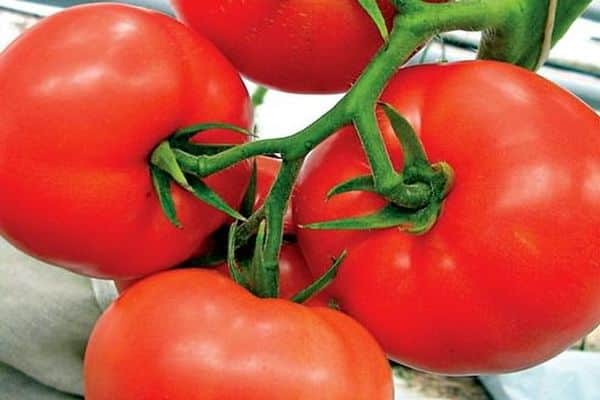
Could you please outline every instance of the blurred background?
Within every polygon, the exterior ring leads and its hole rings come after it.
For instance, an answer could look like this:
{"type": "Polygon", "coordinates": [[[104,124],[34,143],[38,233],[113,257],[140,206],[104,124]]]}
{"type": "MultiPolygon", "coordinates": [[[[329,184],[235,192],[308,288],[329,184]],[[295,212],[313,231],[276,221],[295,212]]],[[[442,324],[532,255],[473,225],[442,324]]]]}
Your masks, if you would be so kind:
{"type": "MultiPolygon", "coordinates": [[[[578,343],[575,347],[576,351],[568,352],[542,366],[520,373],[501,376],[473,378],[449,378],[420,373],[403,367],[395,367],[397,398],[410,400],[425,399],[447,400],[452,399],[538,400],[600,400],[600,352],[600,332],[596,332],[588,338],[586,343],[578,343]]],[[[588,9],[552,51],[546,64],[539,73],[566,88],[600,112],[600,1],[593,1],[588,9]]],[[[272,137],[288,135],[304,127],[322,114],[339,99],[342,95],[297,95],[270,90],[266,96],[264,105],[258,110],[256,118],[260,137],[272,137]]],[[[0,51],[22,32],[42,18],[57,12],[66,7],[87,2],[67,0],[32,1],[0,0],[0,51]]],[[[462,32],[452,32],[437,38],[412,59],[410,63],[448,61],[474,58],[479,34],[462,32]]],[[[135,0],[123,2],[155,9],[172,14],[167,0],[135,0]]],[[[0,400],[18,399],[3,392],[3,382],[0,378],[0,400]]],[[[5,255],[10,251],[4,243],[0,251],[0,263],[6,261],[5,255]]],[[[256,87],[253,83],[246,81],[249,91],[253,91],[256,87]]],[[[0,347],[4,344],[0,336],[0,347]]]]}

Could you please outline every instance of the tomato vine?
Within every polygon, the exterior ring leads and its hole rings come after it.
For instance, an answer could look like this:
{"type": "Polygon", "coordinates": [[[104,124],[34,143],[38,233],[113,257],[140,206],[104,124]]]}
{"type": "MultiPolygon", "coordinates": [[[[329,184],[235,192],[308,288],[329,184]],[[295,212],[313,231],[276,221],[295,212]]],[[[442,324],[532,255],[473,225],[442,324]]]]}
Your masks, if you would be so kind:
{"type": "MultiPolygon", "coordinates": [[[[573,21],[590,2],[589,0],[558,1],[506,0],[466,0],[443,3],[429,3],[418,0],[391,0],[398,11],[386,42],[363,72],[354,85],[336,105],[307,127],[287,137],[258,140],[228,148],[215,154],[192,154],[173,144],[173,159],[184,173],[204,178],[243,160],[266,154],[279,154],[283,161],[281,170],[263,206],[241,224],[234,238],[234,247],[247,243],[256,232],[261,221],[266,220],[266,232],[262,250],[264,274],[261,284],[254,290],[257,295],[265,297],[277,296],[278,256],[282,242],[283,228],[282,221],[294,183],[306,155],[314,148],[342,126],[353,124],[358,133],[372,170],[373,190],[392,202],[419,211],[434,201],[431,192],[417,200],[413,185],[406,182],[404,177],[394,170],[380,134],[375,115],[378,98],[390,78],[410,57],[418,48],[438,34],[453,30],[483,31],[478,58],[506,61],[532,69],[539,67],[547,55],[549,47],[561,37],[573,21]]],[[[446,171],[446,181],[451,182],[451,172],[446,171]]],[[[435,220],[428,222],[430,228],[435,220]]],[[[421,182],[428,185],[432,182],[421,182]]]]}

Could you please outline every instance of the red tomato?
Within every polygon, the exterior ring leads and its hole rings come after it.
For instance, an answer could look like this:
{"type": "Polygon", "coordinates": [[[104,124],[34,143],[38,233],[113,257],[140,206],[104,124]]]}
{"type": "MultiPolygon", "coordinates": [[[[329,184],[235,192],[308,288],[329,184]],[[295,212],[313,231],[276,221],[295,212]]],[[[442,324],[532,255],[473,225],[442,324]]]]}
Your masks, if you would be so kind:
{"type": "MultiPolygon", "coordinates": [[[[281,160],[272,157],[260,156],[256,158],[257,172],[257,187],[256,194],[255,209],[261,206],[264,202],[275,180],[281,165],[281,160]]],[[[296,229],[293,218],[291,207],[288,207],[284,216],[283,225],[284,223],[284,234],[295,234],[296,229]]]]}
{"type": "MultiPolygon", "coordinates": [[[[554,356],[600,323],[600,118],[576,98],[541,77],[508,64],[478,61],[443,65],[421,66],[403,69],[391,80],[382,99],[396,107],[412,124],[422,140],[432,162],[445,160],[454,168],[456,181],[437,223],[426,235],[414,236],[395,228],[375,231],[321,231],[298,229],[299,244],[314,275],[324,272],[331,258],[347,248],[349,253],[329,291],[342,308],[372,332],[392,359],[420,369],[450,374],[495,373],[526,368],[554,356]]],[[[354,130],[345,128],[313,152],[301,173],[294,199],[294,215],[298,225],[370,213],[384,206],[385,200],[370,192],[350,192],[326,200],[326,193],[340,182],[370,172],[354,130]]],[[[396,166],[400,167],[402,155],[387,121],[379,114],[383,133],[396,166]]]]}
{"type": "MultiPolygon", "coordinates": [[[[257,82],[283,90],[295,92],[340,92],[348,89],[383,42],[377,28],[357,0],[292,0],[288,1],[274,0],[206,0],[201,2],[194,0],[170,0],[179,18],[213,41],[242,73],[257,82]]],[[[388,0],[378,0],[389,27],[395,10],[388,0]]]]}
{"type": "MultiPolygon", "coordinates": [[[[170,267],[186,259],[206,242],[208,236],[228,219],[225,215],[206,205],[182,189],[173,185],[172,192],[183,230],[172,226],[162,212],[150,178],[148,160],[154,148],[179,128],[197,123],[219,121],[249,128],[251,113],[247,93],[237,73],[212,44],[167,16],[138,8],[120,5],[100,4],[72,8],[43,20],[11,45],[0,58],[0,233],[14,244],[33,256],[80,273],[104,277],[132,278],[170,267]]],[[[206,183],[234,207],[240,203],[249,174],[249,164],[242,163],[206,179],[206,183]]],[[[220,130],[200,134],[198,141],[209,143],[238,143],[246,140],[241,134],[220,130]]]]}
{"type": "MultiPolygon", "coordinates": [[[[279,267],[280,277],[279,275],[280,290],[279,297],[285,299],[289,299],[308,286],[315,281],[311,274],[304,258],[297,245],[293,244],[284,244],[281,249],[279,263],[279,267]]],[[[322,291],[309,299],[305,304],[312,306],[328,306],[329,299],[326,292],[322,291]]],[[[230,276],[227,264],[222,264],[217,267],[217,271],[226,276],[230,276]]]]}
{"type": "Polygon", "coordinates": [[[309,399],[382,399],[391,400],[393,396],[392,375],[385,356],[375,341],[364,328],[348,317],[329,308],[309,308],[281,299],[258,299],[230,280],[212,271],[194,269],[163,272],[150,277],[131,287],[109,307],[96,324],[86,350],[84,369],[86,400],[168,399],[173,400],[268,400],[309,399]]]}

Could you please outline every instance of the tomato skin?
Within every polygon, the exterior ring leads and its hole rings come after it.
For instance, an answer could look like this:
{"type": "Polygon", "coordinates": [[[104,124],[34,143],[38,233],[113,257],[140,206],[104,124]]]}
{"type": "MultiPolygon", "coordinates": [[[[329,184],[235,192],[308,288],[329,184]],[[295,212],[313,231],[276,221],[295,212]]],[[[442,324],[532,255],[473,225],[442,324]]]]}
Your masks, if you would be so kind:
{"type": "MultiPolygon", "coordinates": [[[[284,243],[281,249],[279,261],[279,281],[280,285],[279,292],[279,297],[283,299],[290,299],[300,291],[310,285],[314,280],[299,248],[296,244],[284,243]]],[[[324,307],[328,306],[329,299],[325,289],[319,293],[307,300],[304,304],[311,306],[320,306],[324,307]]],[[[229,277],[229,272],[227,264],[222,264],[217,267],[217,271],[225,276],[229,277]]]]}
{"type": "Polygon", "coordinates": [[[243,400],[313,399],[318,392],[320,399],[392,399],[393,388],[390,368],[380,348],[364,328],[343,314],[326,308],[309,308],[279,299],[258,299],[230,280],[213,271],[188,269],[167,271],[152,276],[131,287],[118,298],[99,319],[91,335],[86,352],[84,366],[85,393],[88,400],[168,399],[173,400],[243,400]]]}
{"type": "MultiPolygon", "coordinates": [[[[204,245],[208,236],[228,218],[173,184],[172,191],[182,229],[174,228],[162,213],[150,179],[148,160],[155,147],[178,128],[201,122],[216,121],[247,127],[251,126],[251,108],[247,93],[237,73],[213,45],[184,26],[162,14],[124,5],[99,4],[72,8],[43,20],[11,45],[0,57],[0,188],[0,233],[14,244],[32,256],[83,274],[115,278],[134,278],[169,267],[184,260],[204,245]]],[[[250,171],[248,163],[242,163],[206,179],[206,183],[234,207],[240,203],[250,171]]],[[[204,133],[196,140],[208,143],[239,143],[247,139],[237,133],[216,130],[204,133]]]]}
{"type": "MultiPolygon", "coordinates": [[[[369,329],[392,359],[420,369],[447,374],[500,373],[529,367],[557,354],[600,323],[600,279],[598,259],[600,252],[600,184],[600,118],[580,101],[543,78],[508,64],[480,61],[402,69],[389,84],[381,99],[393,105],[409,120],[421,138],[432,162],[445,160],[454,168],[456,180],[435,227],[423,236],[412,236],[394,228],[374,231],[318,231],[299,229],[297,239],[314,275],[325,270],[328,259],[346,248],[349,253],[329,291],[343,309],[369,329]]],[[[325,201],[327,191],[344,180],[370,172],[353,129],[345,128],[313,152],[300,175],[294,201],[294,215],[298,225],[373,212],[386,204],[382,198],[369,192],[350,192],[325,201]]],[[[395,166],[400,167],[402,155],[387,121],[377,114],[395,166]]]]}
{"type": "MultiPolygon", "coordinates": [[[[213,41],[242,73],[254,81],[285,91],[323,93],[340,92],[348,89],[383,42],[377,28],[356,0],[319,0],[315,1],[297,0],[286,1],[274,0],[256,0],[252,1],[238,0],[207,0],[200,2],[193,0],[171,0],[172,5],[180,19],[213,41]]],[[[389,27],[396,11],[388,0],[378,0],[389,27]]]]}

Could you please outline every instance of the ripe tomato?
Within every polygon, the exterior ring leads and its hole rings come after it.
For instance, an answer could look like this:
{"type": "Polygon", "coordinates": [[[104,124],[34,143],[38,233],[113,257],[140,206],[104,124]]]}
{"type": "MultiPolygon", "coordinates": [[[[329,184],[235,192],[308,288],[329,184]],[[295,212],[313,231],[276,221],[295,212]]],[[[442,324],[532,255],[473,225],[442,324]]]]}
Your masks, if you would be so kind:
{"type": "Polygon", "coordinates": [[[118,298],[101,317],[94,328],[87,347],[84,366],[85,393],[88,400],[168,399],[173,400],[261,400],[314,399],[318,392],[318,399],[393,399],[393,389],[391,371],[383,353],[373,338],[358,323],[338,312],[327,308],[308,308],[282,299],[258,299],[230,280],[213,271],[187,269],[163,272],[152,276],[131,287],[118,298]]]}
{"type": "MultiPolygon", "coordinates": [[[[316,280],[312,276],[304,258],[297,245],[287,243],[282,246],[279,261],[279,267],[280,277],[279,275],[280,290],[279,297],[285,299],[289,299],[308,286],[316,280]]],[[[324,290],[309,299],[305,304],[312,306],[327,306],[329,298],[324,290]]],[[[222,264],[217,267],[217,271],[226,276],[230,276],[227,264],[222,264]]]]}
{"type": "MultiPolygon", "coordinates": [[[[383,42],[377,28],[357,0],[318,0],[314,1],[298,0],[285,1],[275,0],[207,0],[200,2],[193,0],[170,0],[179,18],[213,41],[242,73],[257,82],[283,90],[295,92],[340,92],[348,89],[383,42]]],[[[389,27],[395,10],[388,0],[378,0],[389,27]]]]}
{"type": "MultiPolygon", "coordinates": [[[[397,73],[383,94],[383,100],[393,105],[409,120],[421,138],[432,162],[447,161],[454,169],[456,179],[437,224],[425,235],[413,236],[395,228],[372,231],[322,231],[298,229],[299,244],[314,275],[324,272],[330,258],[346,248],[349,253],[329,291],[342,308],[372,332],[392,359],[417,368],[446,374],[497,373],[525,368],[554,356],[600,323],[600,118],[573,96],[535,74],[507,64],[480,61],[406,68],[397,73]]],[[[370,213],[387,203],[380,196],[365,192],[349,192],[326,200],[326,192],[341,182],[370,172],[354,130],[345,128],[313,152],[301,174],[294,199],[294,216],[298,225],[370,213]]],[[[396,168],[401,166],[401,151],[387,120],[379,113],[380,125],[396,168]]]]}
{"type": "MultiPolygon", "coordinates": [[[[162,14],[122,5],[99,4],[72,8],[43,20],[11,45],[0,58],[0,233],[14,244],[33,256],[81,273],[104,277],[132,278],[169,267],[184,260],[204,244],[209,235],[227,220],[225,216],[173,184],[172,194],[183,229],[173,227],[162,213],[150,179],[148,160],[154,148],[179,128],[197,123],[218,121],[249,128],[251,110],[247,93],[237,73],[213,45],[181,24],[162,14]]],[[[243,163],[205,179],[206,183],[233,207],[240,203],[249,175],[249,164],[243,163]]],[[[201,134],[197,140],[206,143],[239,143],[246,139],[238,133],[214,129],[201,134]]]]}

